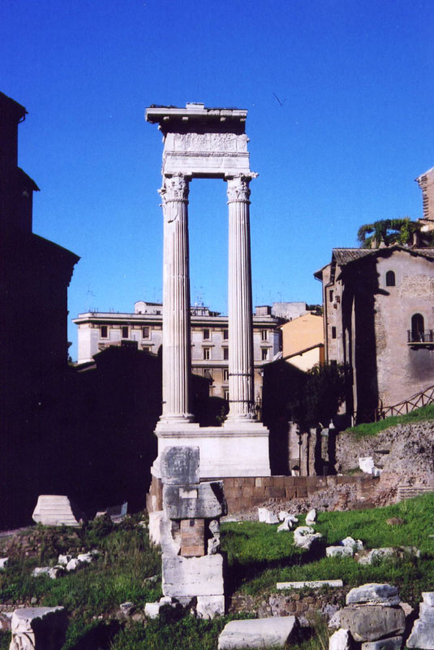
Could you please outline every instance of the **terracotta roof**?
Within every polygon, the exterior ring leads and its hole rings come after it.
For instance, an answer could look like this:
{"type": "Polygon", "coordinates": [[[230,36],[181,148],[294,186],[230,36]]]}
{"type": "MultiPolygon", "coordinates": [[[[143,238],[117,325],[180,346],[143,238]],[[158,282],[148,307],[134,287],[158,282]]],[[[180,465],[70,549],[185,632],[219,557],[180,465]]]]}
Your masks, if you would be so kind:
{"type": "Polygon", "coordinates": [[[430,259],[434,259],[434,248],[410,248],[398,245],[373,249],[349,248],[341,248],[333,249],[332,254],[332,258],[340,265],[345,265],[347,264],[368,256],[380,256],[397,250],[404,251],[410,254],[424,257],[430,259]]]}

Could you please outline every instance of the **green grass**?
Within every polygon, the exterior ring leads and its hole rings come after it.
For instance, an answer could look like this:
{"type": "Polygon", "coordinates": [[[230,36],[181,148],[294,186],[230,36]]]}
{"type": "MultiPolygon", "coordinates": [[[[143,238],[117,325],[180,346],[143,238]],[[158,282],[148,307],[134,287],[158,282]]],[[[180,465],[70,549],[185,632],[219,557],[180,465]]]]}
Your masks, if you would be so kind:
{"type": "MultiPolygon", "coordinates": [[[[30,577],[31,570],[40,559],[16,555],[7,570],[0,574],[0,602],[21,606],[36,595],[38,605],[52,606],[61,604],[67,608],[70,622],[64,650],[216,650],[218,635],[230,617],[207,621],[198,620],[189,615],[181,616],[170,608],[157,620],[149,620],[146,624],[116,619],[120,603],[130,600],[140,610],[145,603],[157,600],[161,594],[160,582],[151,582],[145,579],[160,572],[160,554],[149,546],[147,532],[132,518],[117,526],[103,522],[89,526],[82,531],[34,528],[28,534],[42,551],[44,562],[55,564],[59,548],[79,551],[97,548],[100,552],[99,560],[88,567],[57,580],[30,577]]],[[[280,581],[342,578],[346,586],[354,586],[368,582],[388,582],[398,587],[402,599],[414,605],[420,601],[421,591],[430,591],[434,582],[434,536],[434,493],[381,509],[345,512],[319,513],[316,527],[325,539],[314,554],[294,547],[292,532],[276,534],[277,526],[270,526],[256,522],[229,523],[222,525],[222,544],[227,557],[226,591],[229,596],[237,592],[254,595],[261,603],[280,581]],[[350,558],[325,558],[325,546],[336,543],[348,535],[362,540],[366,547],[395,546],[417,546],[422,552],[420,559],[406,555],[401,559],[391,559],[373,566],[362,566],[350,558]],[[402,520],[401,525],[388,525],[385,520],[393,517],[402,520]]],[[[326,650],[328,631],[318,622],[314,634],[299,641],[300,650],[326,650]]],[[[8,648],[11,635],[0,633],[0,650],[8,648]]]]}
{"type": "Polygon", "coordinates": [[[429,494],[382,509],[342,512],[319,513],[316,530],[322,533],[324,539],[315,552],[303,551],[294,546],[292,533],[276,533],[277,526],[267,526],[258,522],[232,523],[223,525],[223,545],[228,555],[232,588],[251,595],[270,593],[275,589],[276,582],[330,579],[342,578],[345,584],[354,586],[368,582],[390,582],[400,589],[402,597],[412,602],[419,601],[421,591],[431,589],[434,579],[434,539],[428,536],[434,533],[434,493],[429,494]],[[365,548],[415,546],[421,551],[421,558],[414,558],[407,554],[401,559],[391,559],[375,566],[361,566],[351,558],[325,558],[325,546],[335,544],[349,535],[364,542],[365,548]],[[404,523],[399,526],[392,526],[386,523],[387,518],[401,518],[404,523]]]}
{"type": "Polygon", "coordinates": [[[406,415],[398,416],[392,416],[376,422],[361,424],[347,429],[347,431],[353,433],[356,440],[358,440],[366,436],[374,436],[388,428],[399,424],[414,423],[434,419],[434,404],[429,405],[415,410],[406,415]]]}

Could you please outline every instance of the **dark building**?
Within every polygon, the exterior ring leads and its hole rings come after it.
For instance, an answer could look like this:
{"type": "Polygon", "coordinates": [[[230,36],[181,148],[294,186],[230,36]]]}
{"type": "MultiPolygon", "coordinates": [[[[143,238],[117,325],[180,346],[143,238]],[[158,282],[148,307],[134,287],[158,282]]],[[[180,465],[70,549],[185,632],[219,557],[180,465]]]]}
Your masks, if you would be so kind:
{"type": "Polygon", "coordinates": [[[0,526],[9,525],[16,522],[26,510],[32,510],[43,472],[48,470],[44,459],[51,440],[61,432],[55,430],[53,414],[62,397],[63,376],[68,366],[67,313],[67,291],[75,265],[79,259],[75,254],[32,233],[33,192],[39,190],[36,184],[18,165],[18,125],[25,119],[26,109],[5,95],[0,93],[0,368],[0,420],[2,443],[0,458],[0,526]]]}

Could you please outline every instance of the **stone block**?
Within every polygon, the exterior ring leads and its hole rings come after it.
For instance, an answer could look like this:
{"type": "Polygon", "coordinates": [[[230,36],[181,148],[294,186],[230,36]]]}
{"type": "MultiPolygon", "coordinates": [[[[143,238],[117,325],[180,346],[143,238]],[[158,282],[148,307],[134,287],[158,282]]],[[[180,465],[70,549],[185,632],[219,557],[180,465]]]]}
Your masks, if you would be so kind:
{"type": "Polygon", "coordinates": [[[271,511],[267,508],[258,508],[258,521],[262,523],[271,524],[275,524],[279,523],[279,520],[277,515],[276,515],[271,511]]]}
{"type": "Polygon", "coordinates": [[[341,627],[345,629],[349,629],[353,638],[358,642],[375,641],[383,638],[402,635],[405,629],[405,616],[403,611],[400,607],[396,607],[368,604],[370,605],[344,607],[340,615],[341,627]]]}
{"type": "Polygon", "coordinates": [[[344,629],[339,629],[330,637],[329,642],[329,650],[350,650],[351,644],[351,639],[349,631],[344,629]]]}
{"type": "Polygon", "coordinates": [[[79,527],[85,519],[83,514],[67,496],[59,495],[40,495],[31,518],[37,523],[47,526],[58,526],[62,525],[74,527],[79,527]]]}
{"type": "Polygon", "coordinates": [[[182,519],[197,518],[212,519],[217,517],[224,516],[227,512],[227,506],[223,491],[223,482],[217,481],[215,482],[204,482],[195,487],[191,487],[170,485],[165,485],[163,491],[163,502],[166,516],[171,519],[182,519]]]}
{"type": "Polygon", "coordinates": [[[225,599],[224,594],[220,596],[200,596],[197,598],[196,613],[199,618],[210,619],[214,618],[216,616],[223,616],[225,613],[225,599]]]}
{"type": "Polygon", "coordinates": [[[218,646],[218,650],[223,650],[272,647],[277,648],[284,648],[291,640],[295,636],[298,625],[296,617],[292,616],[285,617],[276,617],[261,619],[231,621],[225,627],[219,637],[218,646]]]}
{"type": "Polygon", "coordinates": [[[423,602],[428,605],[432,607],[434,607],[434,592],[422,592],[422,594],[423,602]]]}
{"type": "Polygon", "coordinates": [[[434,650],[434,628],[432,624],[419,619],[417,619],[414,624],[410,635],[406,642],[406,647],[411,648],[417,648],[423,650],[434,650]]]}
{"type": "Polygon", "coordinates": [[[181,545],[180,552],[183,557],[193,557],[205,555],[205,523],[204,519],[187,519],[180,522],[181,545]]]}
{"type": "Polygon", "coordinates": [[[162,563],[162,587],[164,596],[178,597],[211,596],[220,596],[224,594],[223,575],[223,559],[220,554],[210,555],[199,557],[185,558],[180,556],[170,556],[163,554],[162,563]]]}
{"type": "Polygon", "coordinates": [[[44,607],[36,608],[24,608],[15,610],[12,617],[11,626],[12,638],[10,646],[10,650],[60,650],[63,646],[65,642],[66,631],[68,623],[66,613],[63,607],[56,607],[52,608],[44,607]]]}
{"type": "Polygon", "coordinates": [[[309,581],[289,582],[285,582],[277,583],[275,587],[279,590],[292,589],[302,589],[306,588],[319,589],[325,586],[335,588],[343,587],[343,581],[340,579],[336,579],[334,580],[327,580],[309,581]]]}
{"type": "Polygon", "coordinates": [[[314,529],[308,526],[301,526],[296,528],[294,532],[294,544],[299,547],[309,550],[312,544],[317,542],[323,536],[319,533],[315,533],[314,529]]]}
{"type": "Polygon", "coordinates": [[[163,483],[167,485],[189,485],[198,484],[200,480],[200,454],[199,447],[193,446],[174,446],[172,447],[167,447],[162,451],[160,459],[160,469],[163,483]]]}
{"type": "Polygon", "coordinates": [[[353,557],[355,551],[351,547],[347,546],[331,546],[326,548],[326,557],[353,557]]]}
{"type": "Polygon", "coordinates": [[[427,604],[428,603],[422,602],[419,607],[419,618],[423,620],[424,622],[429,623],[434,626],[434,607],[427,604]]]}
{"type": "Polygon", "coordinates": [[[401,601],[396,587],[388,584],[376,583],[370,583],[351,589],[346,598],[346,603],[348,604],[372,603],[393,606],[398,605],[401,601]]]}
{"type": "Polygon", "coordinates": [[[165,518],[165,514],[163,510],[158,510],[160,511],[149,512],[149,538],[151,542],[156,545],[161,545],[161,519],[165,518]]]}
{"type": "Polygon", "coordinates": [[[370,642],[362,643],[361,650],[400,650],[403,644],[403,636],[396,636],[389,638],[370,642]]]}
{"type": "Polygon", "coordinates": [[[163,554],[172,555],[178,555],[181,548],[181,541],[180,526],[179,522],[173,521],[164,517],[160,521],[160,543],[163,554]]]}

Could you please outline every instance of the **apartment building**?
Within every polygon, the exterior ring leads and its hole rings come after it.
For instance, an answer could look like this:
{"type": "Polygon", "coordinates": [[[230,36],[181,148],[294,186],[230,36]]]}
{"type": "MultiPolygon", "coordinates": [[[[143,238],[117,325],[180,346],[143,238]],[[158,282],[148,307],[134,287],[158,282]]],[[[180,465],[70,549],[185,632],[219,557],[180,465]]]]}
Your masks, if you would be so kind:
{"type": "MultiPolygon", "coordinates": [[[[139,301],[135,303],[134,313],[96,312],[81,313],[74,321],[78,328],[78,364],[90,362],[96,353],[112,345],[119,345],[123,342],[131,341],[141,350],[158,355],[162,342],[162,304],[139,301]]],[[[210,395],[228,399],[229,384],[228,379],[229,341],[228,318],[202,305],[193,305],[191,309],[191,352],[193,373],[204,377],[210,380],[210,395]]],[[[281,350],[281,333],[279,327],[283,320],[272,315],[272,306],[257,306],[253,318],[253,337],[255,392],[255,402],[260,405],[262,400],[262,367],[274,359],[281,350]]]]}

